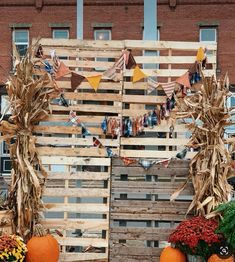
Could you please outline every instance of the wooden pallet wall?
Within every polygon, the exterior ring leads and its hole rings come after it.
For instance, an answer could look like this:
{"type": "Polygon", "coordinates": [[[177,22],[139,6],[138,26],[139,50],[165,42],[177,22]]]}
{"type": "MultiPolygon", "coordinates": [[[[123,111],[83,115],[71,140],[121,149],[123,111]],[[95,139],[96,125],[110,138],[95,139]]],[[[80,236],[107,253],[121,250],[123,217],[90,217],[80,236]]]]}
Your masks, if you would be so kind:
{"type": "MultiPolygon", "coordinates": [[[[103,76],[99,88],[96,93],[85,79],[74,92],[71,88],[71,74],[57,81],[70,107],[65,107],[58,104],[58,100],[54,100],[51,106],[51,114],[48,119],[36,126],[34,131],[37,136],[37,146],[43,162],[48,170],[49,178],[44,196],[50,207],[46,213],[45,227],[58,229],[64,237],[57,237],[62,246],[61,255],[61,261],[109,261],[120,261],[124,259],[128,261],[157,261],[160,252],[161,242],[167,240],[168,234],[177,223],[183,219],[188,206],[188,200],[177,201],[173,203],[169,203],[169,195],[175,191],[187,174],[187,162],[171,162],[168,169],[155,164],[148,172],[137,164],[127,167],[123,166],[119,159],[114,159],[111,166],[111,159],[107,157],[106,149],[94,147],[92,137],[97,137],[104,146],[108,146],[119,156],[154,159],[175,157],[176,153],[188,142],[187,130],[184,124],[178,122],[174,124],[174,131],[171,139],[169,135],[169,128],[172,124],[171,120],[163,120],[161,124],[153,128],[146,128],[141,136],[133,137],[115,137],[105,136],[101,128],[101,123],[105,116],[114,117],[120,120],[124,117],[135,117],[143,114],[163,103],[166,99],[163,90],[147,95],[147,85],[145,80],[132,84],[131,77],[134,69],[125,71],[123,81],[114,82],[103,76]],[[91,136],[82,137],[80,126],[72,126],[68,119],[70,110],[74,111],[90,132],[91,136]],[[112,183],[110,183],[112,173],[112,183]],[[109,205],[111,200],[111,210],[109,205]]],[[[157,77],[157,81],[168,82],[184,74],[194,62],[196,53],[201,43],[154,41],[92,41],[40,39],[44,52],[49,60],[50,50],[55,49],[58,56],[63,57],[62,61],[74,72],[87,76],[101,73],[113,65],[120,55],[124,48],[131,49],[136,61],[147,75],[157,77]],[[143,52],[147,50],[159,52],[159,56],[149,56],[143,52]]],[[[216,45],[206,45],[207,49],[215,53],[208,58],[209,69],[204,71],[205,75],[211,75],[215,73],[216,60],[216,45]]],[[[184,193],[189,197],[192,193],[191,188],[187,188],[184,193]]],[[[188,151],[187,158],[191,158],[196,153],[188,151]]]]}

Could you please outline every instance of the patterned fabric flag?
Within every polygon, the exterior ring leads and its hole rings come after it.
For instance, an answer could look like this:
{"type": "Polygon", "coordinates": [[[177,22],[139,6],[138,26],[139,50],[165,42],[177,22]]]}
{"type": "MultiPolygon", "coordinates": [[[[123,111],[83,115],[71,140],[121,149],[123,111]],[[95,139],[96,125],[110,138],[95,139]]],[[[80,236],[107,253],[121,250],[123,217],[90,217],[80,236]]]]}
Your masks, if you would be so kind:
{"type": "Polygon", "coordinates": [[[38,58],[43,58],[43,49],[41,44],[40,43],[35,53],[35,57],[38,58]]]}
{"type": "Polygon", "coordinates": [[[138,65],[136,65],[134,69],[132,83],[133,81],[133,83],[138,81],[148,76],[140,69],[138,65]]]}
{"type": "Polygon", "coordinates": [[[103,75],[111,79],[116,82],[121,81],[122,79],[122,72],[125,71],[125,59],[127,59],[125,55],[127,55],[127,53],[123,53],[119,58],[115,64],[110,68],[103,73],[103,75]]]}
{"type": "Polygon", "coordinates": [[[61,93],[60,98],[59,104],[66,107],[69,107],[69,105],[67,101],[64,97],[64,94],[62,94],[61,93]]]}
{"type": "Polygon", "coordinates": [[[141,159],[140,158],[139,163],[145,170],[147,170],[153,166],[156,162],[155,160],[151,160],[141,159]]]}
{"type": "Polygon", "coordinates": [[[169,158],[167,159],[161,160],[156,162],[156,164],[161,164],[166,168],[167,168],[170,162],[171,158],[169,158]]]}
{"type": "Polygon", "coordinates": [[[75,126],[76,126],[81,123],[81,122],[75,112],[71,110],[69,116],[69,121],[75,126]]]}
{"type": "Polygon", "coordinates": [[[202,47],[200,47],[197,52],[196,60],[199,62],[202,62],[204,60],[205,56],[204,48],[202,47]]]}
{"type": "Polygon", "coordinates": [[[185,86],[183,87],[191,88],[191,86],[189,78],[189,73],[187,70],[187,72],[175,80],[175,82],[179,84],[185,86]]]}
{"type": "Polygon", "coordinates": [[[134,58],[134,57],[131,52],[129,52],[128,61],[126,64],[126,69],[131,69],[136,66],[136,62],[134,58]]]}
{"type": "Polygon", "coordinates": [[[147,94],[149,94],[155,90],[160,84],[154,80],[152,78],[148,77],[147,82],[147,94]]]}
{"type": "Polygon", "coordinates": [[[101,142],[95,137],[93,137],[93,144],[95,147],[102,148],[103,146],[101,142]]]}
{"type": "Polygon", "coordinates": [[[72,71],[71,82],[71,88],[73,92],[81,83],[85,78],[85,77],[79,74],[77,74],[73,72],[72,71]]]}
{"type": "Polygon", "coordinates": [[[87,130],[87,129],[83,123],[81,123],[82,130],[81,131],[83,137],[84,139],[87,135],[88,136],[92,134],[88,131],[90,130],[87,130]]]}
{"type": "Polygon", "coordinates": [[[54,68],[55,75],[55,79],[58,79],[72,72],[70,70],[63,62],[60,61],[59,64],[58,70],[57,68],[55,72],[56,65],[54,68]]]}
{"type": "Polygon", "coordinates": [[[123,162],[125,166],[128,166],[132,164],[137,163],[137,160],[135,159],[124,157],[120,157],[123,162]]]}
{"type": "Polygon", "coordinates": [[[115,154],[114,154],[111,148],[107,147],[106,146],[106,150],[108,157],[113,157],[117,155],[115,154]]]}
{"type": "Polygon", "coordinates": [[[175,87],[175,82],[173,81],[174,82],[164,83],[159,83],[160,87],[161,85],[162,87],[168,98],[169,98],[171,97],[175,87]]]}
{"type": "Polygon", "coordinates": [[[98,89],[100,81],[101,81],[102,76],[101,74],[99,75],[90,76],[86,77],[87,80],[91,86],[95,91],[95,93],[98,89]]]}

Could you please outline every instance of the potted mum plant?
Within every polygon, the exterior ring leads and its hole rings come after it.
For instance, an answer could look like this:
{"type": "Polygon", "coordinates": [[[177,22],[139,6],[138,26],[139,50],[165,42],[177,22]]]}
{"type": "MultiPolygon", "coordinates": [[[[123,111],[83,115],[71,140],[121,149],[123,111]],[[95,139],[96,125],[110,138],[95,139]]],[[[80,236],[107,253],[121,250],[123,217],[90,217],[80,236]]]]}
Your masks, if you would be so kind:
{"type": "Polygon", "coordinates": [[[215,253],[219,246],[221,241],[221,236],[215,233],[215,231],[218,226],[218,222],[212,219],[207,219],[201,216],[198,216],[181,222],[177,227],[174,232],[170,235],[169,240],[177,248],[187,255],[189,261],[202,261],[206,261],[211,255],[215,253]]]}
{"type": "Polygon", "coordinates": [[[27,251],[26,245],[21,237],[20,237],[16,235],[1,235],[0,238],[0,262],[14,262],[12,261],[22,262],[24,261],[25,255],[27,251]]]}

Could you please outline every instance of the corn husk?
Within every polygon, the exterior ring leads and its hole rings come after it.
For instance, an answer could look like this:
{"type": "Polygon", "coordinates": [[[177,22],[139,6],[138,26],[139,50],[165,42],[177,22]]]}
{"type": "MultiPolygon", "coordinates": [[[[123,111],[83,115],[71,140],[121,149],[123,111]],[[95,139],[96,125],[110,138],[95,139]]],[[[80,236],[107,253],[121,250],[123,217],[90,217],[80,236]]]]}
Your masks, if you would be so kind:
{"type": "MultiPolygon", "coordinates": [[[[178,118],[189,118],[192,120],[188,127],[192,132],[191,138],[186,147],[197,149],[198,151],[191,161],[189,169],[189,177],[191,178],[195,193],[192,201],[187,212],[194,210],[197,215],[208,215],[220,204],[227,201],[233,188],[228,184],[227,179],[229,178],[231,169],[230,165],[231,161],[230,155],[224,143],[233,143],[233,140],[227,141],[224,140],[224,128],[230,124],[229,119],[230,114],[226,105],[226,100],[229,95],[229,91],[226,85],[222,84],[222,85],[213,78],[215,77],[203,78],[203,83],[199,91],[192,95],[186,97],[182,100],[178,101],[180,112],[175,116],[178,118]]],[[[182,186],[173,194],[171,200],[174,200],[182,190],[182,186]]]]}
{"type": "Polygon", "coordinates": [[[36,138],[33,134],[34,126],[48,116],[49,105],[50,101],[50,95],[56,91],[56,86],[53,79],[43,68],[43,62],[39,59],[35,60],[33,56],[35,48],[31,47],[23,58],[15,63],[15,74],[7,81],[6,85],[12,112],[11,123],[4,121],[0,123],[3,136],[8,144],[12,163],[11,181],[10,192],[8,198],[8,205],[13,215],[13,232],[18,234],[27,239],[31,237],[35,224],[37,224],[40,217],[40,213],[44,207],[42,200],[42,195],[46,174],[39,157],[35,144],[36,138]]]}

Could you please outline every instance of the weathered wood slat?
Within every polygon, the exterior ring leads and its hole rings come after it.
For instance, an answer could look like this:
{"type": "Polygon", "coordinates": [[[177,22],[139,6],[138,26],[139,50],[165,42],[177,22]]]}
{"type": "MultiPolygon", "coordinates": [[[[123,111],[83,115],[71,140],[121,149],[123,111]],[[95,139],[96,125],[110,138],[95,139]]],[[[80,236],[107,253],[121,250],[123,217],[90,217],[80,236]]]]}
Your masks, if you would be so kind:
{"type": "MultiPolygon", "coordinates": [[[[126,157],[145,158],[174,158],[176,155],[178,151],[163,151],[145,150],[128,150],[122,149],[120,150],[120,154],[122,157],[126,157]]],[[[188,152],[186,156],[187,159],[190,159],[194,157],[196,153],[197,152],[188,152]]],[[[172,144],[174,145],[173,142],[172,144]]]]}
{"type": "Polygon", "coordinates": [[[47,209],[47,212],[65,212],[84,213],[102,214],[110,212],[109,211],[109,208],[107,204],[98,204],[84,203],[80,204],[76,203],[77,204],[59,203],[53,203],[49,209],[47,209]]]}
{"type": "Polygon", "coordinates": [[[62,196],[73,197],[100,197],[105,198],[109,197],[109,190],[107,189],[100,189],[88,188],[90,189],[82,188],[57,188],[56,190],[53,188],[46,188],[44,191],[44,196],[49,196],[58,197],[62,196]]]}
{"type": "Polygon", "coordinates": [[[60,245],[75,246],[88,246],[90,245],[94,247],[108,247],[108,244],[106,239],[96,238],[81,238],[63,237],[56,237],[60,245]]]}
{"type": "Polygon", "coordinates": [[[60,256],[60,261],[67,262],[83,261],[87,261],[87,262],[91,261],[104,262],[108,262],[108,258],[107,260],[108,254],[106,253],[62,253],[60,256]]]}
{"type": "Polygon", "coordinates": [[[93,101],[119,101],[119,103],[122,99],[122,96],[119,94],[105,94],[105,95],[101,93],[78,93],[70,92],[66,92],[65,91],[64,96],[67,99],[71,99],[83,101],[84,99],[84,101],[88,100],[93,101]]]}
{"type": "MultiPolygon", "coordinates": [[[[42,156],[59,156],[57,155],[64,156],[74,156],[93,157],[103,157],[107,156],[107,153],[105,148],[90,147],[91,148],[72,148],[64,147],[60,148],[48,147],[38,147],[37,149],[38,153],[42,156]]],[[[117,154],[118,152],[118,150],[116,149],[112,149],[113,153],[117,154]]]]}
{"type": "Polygon", "coordinates": [[[148,221],[152,220],[157,221],[181,221],[185,219],[185,214],[146,214],[138,214],[138,217],[136,214],[128,213],[122,214],[124,213],[111,213],[110,217],[114,220],[132,220],[137,221],[135,220],[142,221],[148,221]]]}
{"type": "Polygon", "coordinates": [[[121,140],[121,144],[124,145],[159,145],[157,146],[163,145],[167,145],[171,146],[178,145],[185,145],[188,143],[189,139],[179,138],[172,138],[174,139],[166,138],[141,138],[137,137],[133,138],[128,138],[122,137],[121,140]]]}
{"type": "Polygon", "coordinates": [[[107,219],[66,219],[68,220],[60,219],[46,219],[48,220],[43,220],[42,223],[46,228],[53,228],[63,230],[68,230],[79,229],[88,231],[99,230],[107,230],[109,227],[109,221],[108,223],[107,219]]]}
{"type": "Polygon", "coordinates": [[[57,172],[47,171],[48,175],[47,179],[51,179],[56,180],[54,179],[71,180],[93,180],[91,181],[101,180],[101,181],[109,179],[109,173],[103,172],[85,172],[87,171],[81,172],[57,172]]]}
{"type": "Polygon", "coordinates": [[[109,158],[99,158],[91,157],[93,158],[75,157],[69,157],[51,156],[53,157],[47,156],[43,156],[41,157],[43,165],[44,164],[54,164],[61,165],[59,164],[65,165],[69,165],[74,166],[78,165],[87,166],[110,166],[110,162],[111,163],[109,158]]]}
{"type": "Polygon", "coordinates": [[[165,103],[166,99],[166,96],[154,96],[136,95],[123,95],[122,102],[125,103],[133,103],[150,104],[161,104],[165,103]]]}

